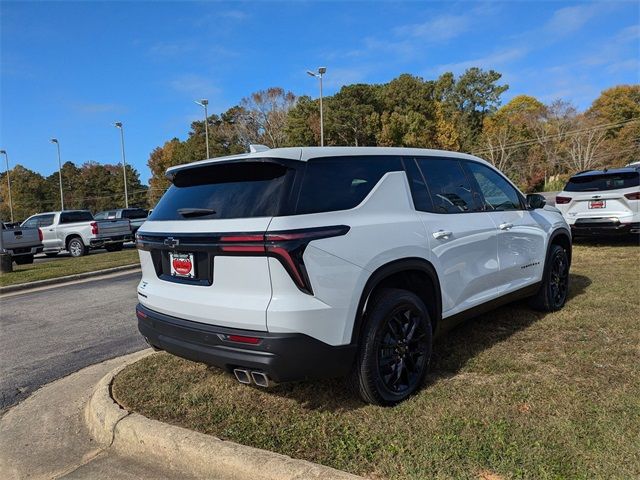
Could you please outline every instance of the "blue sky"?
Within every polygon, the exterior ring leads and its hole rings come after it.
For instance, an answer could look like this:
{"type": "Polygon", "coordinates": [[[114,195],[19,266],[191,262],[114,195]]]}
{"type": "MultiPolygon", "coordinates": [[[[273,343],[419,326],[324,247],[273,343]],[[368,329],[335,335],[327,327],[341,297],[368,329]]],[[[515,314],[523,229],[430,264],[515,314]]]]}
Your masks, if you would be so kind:
{"type": "Polygon", "coordinates": [[[18,163],[47,175],[57,170],[56,152],[48,138],[59,137],[64,161],[114,163],[120,161],[119,133],[111,124],[116,120],[124,121],[128,161],[138,169],[144,182],[150,176],[145,164],[152,149],[172,137],[186,138],[190,123],[203,115],[193,99],[209,98],[211,113],[223,111],[251,92],[271,86],[281,86],[298,94],[317,95],[317,82],[305,74],[306,69],[327,65],[326,90],[329,95],[345,84],[357,82],[385,82],[406,71],[430,79],[447,70],[459,73],[472,65],[499,70],[510,87],[504,100],[524,92],[547,102],[562,96],[585,109],[602,89],[618,84],[640,82],[640,8],[638,2],[453,2],[233,2],[1,2],[1,103],[0,148],[8,150],[12,164],[18,163]]]}

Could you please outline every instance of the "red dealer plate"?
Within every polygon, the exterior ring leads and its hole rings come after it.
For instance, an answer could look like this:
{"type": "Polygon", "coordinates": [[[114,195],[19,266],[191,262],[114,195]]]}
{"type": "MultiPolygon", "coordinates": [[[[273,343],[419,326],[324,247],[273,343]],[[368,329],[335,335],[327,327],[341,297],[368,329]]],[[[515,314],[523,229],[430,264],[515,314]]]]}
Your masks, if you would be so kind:
{"type": "Polygon", "coordinates": [[[604,200],[593,200],[589,202],[589,207],[590,209],[605,208],[606,206],[606,201],[604,200]]]}
{"type": "Polygon", "coordinates": [[[175,253],[170,253],[169,256],[171,271],[171,275],[180,277],[193,278],[195,277],[195,271],[194,256],[193,254],[175,253]]]}

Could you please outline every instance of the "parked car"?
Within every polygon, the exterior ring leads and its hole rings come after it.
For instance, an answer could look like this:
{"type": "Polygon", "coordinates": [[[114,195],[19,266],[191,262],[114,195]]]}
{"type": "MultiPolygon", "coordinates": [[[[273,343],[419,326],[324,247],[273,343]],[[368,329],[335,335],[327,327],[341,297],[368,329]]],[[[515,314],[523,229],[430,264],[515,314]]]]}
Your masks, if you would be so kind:
{"type": "Polygon", "coordinates": [[[239,382],[265,387],[275,382],[347,375],[365,401],[389,406],[407,398],[422,385],[432,351],[432,340],[464,319],[519,298],[530,297],[533,307],[550,312],[562,308],[567,298],[572,247],[570,230],[559,211],[546,205],[542,195],[524,196],[507,178],[487,162],[470,155],[435,150],[363,147],[302,148],[274,149],[172,167],[166,172],[172,183],[136,236],[143,273],[138,288],[138,329],[150,345],[182,357],[213,365],[234,373],[239,382]]]}
{"type": "Polygon", "coordinates": [[[22,223],[22,227],[38,227],[42,230],[44,251],[47,256],[54,256],[65,249],[74,257],[79,257],[88,253],[90,249],[104,248],[110,251],[117,251],[123,249],[123,243],[133,239],[128,220],[114,220],[96,221],[88,210],[66,210],[62,211],[41,213],[30,217],[22,223]]]}
{"type": "Polygon", "coordinates": [[[9,228],[6,223],[0,221],[0,253],[10,255],[15,263],[19,265],[34,263],[34,255],[41,252],[43,248],[42,239],[43,241],[42,232],[37,228],[9,228]]]}
{"type": "Polygon", "coordinates": [[[130,222],[132,233],[135,233],[146,220],[148,216],[148,211],[141,208],[126,208],[124,209],[119,209],[104,211],[98,213],[94,215],[94,219],[99,220],[128,219],[130,222]]]}
{"type": "Polygon", "coordinates": [[[556,206],[562,213],[575,236],[587,235],[635,234],[640,233],[640,165],[623,168],[585,171],[572,176],[562,191],[556,197],[556,206]]]}

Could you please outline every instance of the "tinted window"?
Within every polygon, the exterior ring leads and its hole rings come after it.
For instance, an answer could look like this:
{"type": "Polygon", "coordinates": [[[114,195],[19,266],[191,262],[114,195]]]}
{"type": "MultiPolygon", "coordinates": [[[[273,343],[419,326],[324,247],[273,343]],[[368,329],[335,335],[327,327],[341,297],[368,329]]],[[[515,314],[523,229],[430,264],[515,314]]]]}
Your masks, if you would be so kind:
{"type": "Polygon", "coordinates": [[[296,212],[300,214],[304,214],[351,209],[360,204],[385,173],[392,171],[402,171],[402,165],[399,157],[389,157],[377,156],[373,157],[358,156],[354,157],[332,157],[313,159],[308,162],[302,185],[296,212]]]}
{"type": "Polygon", "coordinates": [[[105,211],[101,212],[100,212],[94,215],[94,219],[97,220],[102,220],[107,218],[107,212],[103,212],[105,211]]]}
{"type": "Polygon", "coordinates": [[[88,211],[72,211],[66,212],[61,213],[60,222],[61,224],[66,223],[84,222],[93,220],[92,214],[88,211]]]}
{"type": "Polygon", "coordinates": [[[637,172],[623,172],[615,173],[610,173],[596,174],[590,175],[576,176],[571,178],[565,187],[565,191],[581,192],[594,191],[602,191],[634,187],[640,185],[640,174],[637,172]]]}
{"type": "Polygon", "coordinates": [[[147,211],[142,209],[136,209],[132,210],[125,210],[121,213],[123,218],[135,219],[139,219],[146,218],[147,216],[147,211]]]}
{"type": "Polygon", "coordinates": [[[492,211],[518,210],[522,209],[520,201],[520,197],[516,190],[510,185],[508,181],[495,171],[485,166],[475,162],[466,162],[467,167],[477,183],[484,200],[485,210],[492,211]]]}
{"type": "Polygon", "coordinates": [[[114,211],[108,211],[107,214],[107,219],[116,219],[117,217],[117,213],[114,209],[114,211]]]}
{"type": "Polygon", "coordinates": [[[38,226],[38,221],[40,217],[41,216],[34,216],[21,224],[21,227],[28,228],[34,228],[38,226]]]}
{"type": "Polygon", "coordinates": [[[38,223],[37,225],[40,227],[46,227],[52,225],[54,221],[54,214],[46,214],[48,215],[43,215],[39,216],[38,223]]]}
{"type": "Polygon", "coordinates": [[[454,159],[436,158],[418,158],[417,162],[427,183],[431,199],[433,204],[432,211],[436,213],[464,213],[480,210],[474,201],[471,187],[459,161],[454,159]]]}
{"type": "Polygon", "coordinates": [[[293,171],[280,164],[267,162],[242,161],[242,162],[211,165],[179,171],[175,176],[173,184],[162,197],[149,218],[155,220],[221,219],[226,218],[243,218],[269,216],[277,215],[287,189],[287,183],[293,171]]]}
{"type": "Polygon", "coordinates": [[[417,166],[415,159],[411,158],[406,158],[404,161],[405,169],[409,183],[414,203],[416,210],[423,211],[431,211],[433,209],[424,178],[417,166]]]}

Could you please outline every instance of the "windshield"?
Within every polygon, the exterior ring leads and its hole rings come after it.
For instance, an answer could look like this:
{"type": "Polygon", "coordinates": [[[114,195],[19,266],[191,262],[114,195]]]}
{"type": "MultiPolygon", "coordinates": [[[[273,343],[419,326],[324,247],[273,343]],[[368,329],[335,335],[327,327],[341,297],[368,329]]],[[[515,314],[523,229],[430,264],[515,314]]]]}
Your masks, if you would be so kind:
{"type": "Polygon", "coordinates": [[[592,175],[588,175],[572,177],[567,184],[564,190],[572,192],[603,191],[628,188],[640,185],[640,174],[637,172],[619,172],[617,173],[607,173],[592,175]]]}
{"type": "Polygon", "coordinates": [[[217,164],[183,170],[176,173],[173,184],[162,197],[149,218],[151,220],[228,219],[273,216],[278,214],[289,185],[289,180],[294,171],[279,163],[254,161],[217,164]]]}

